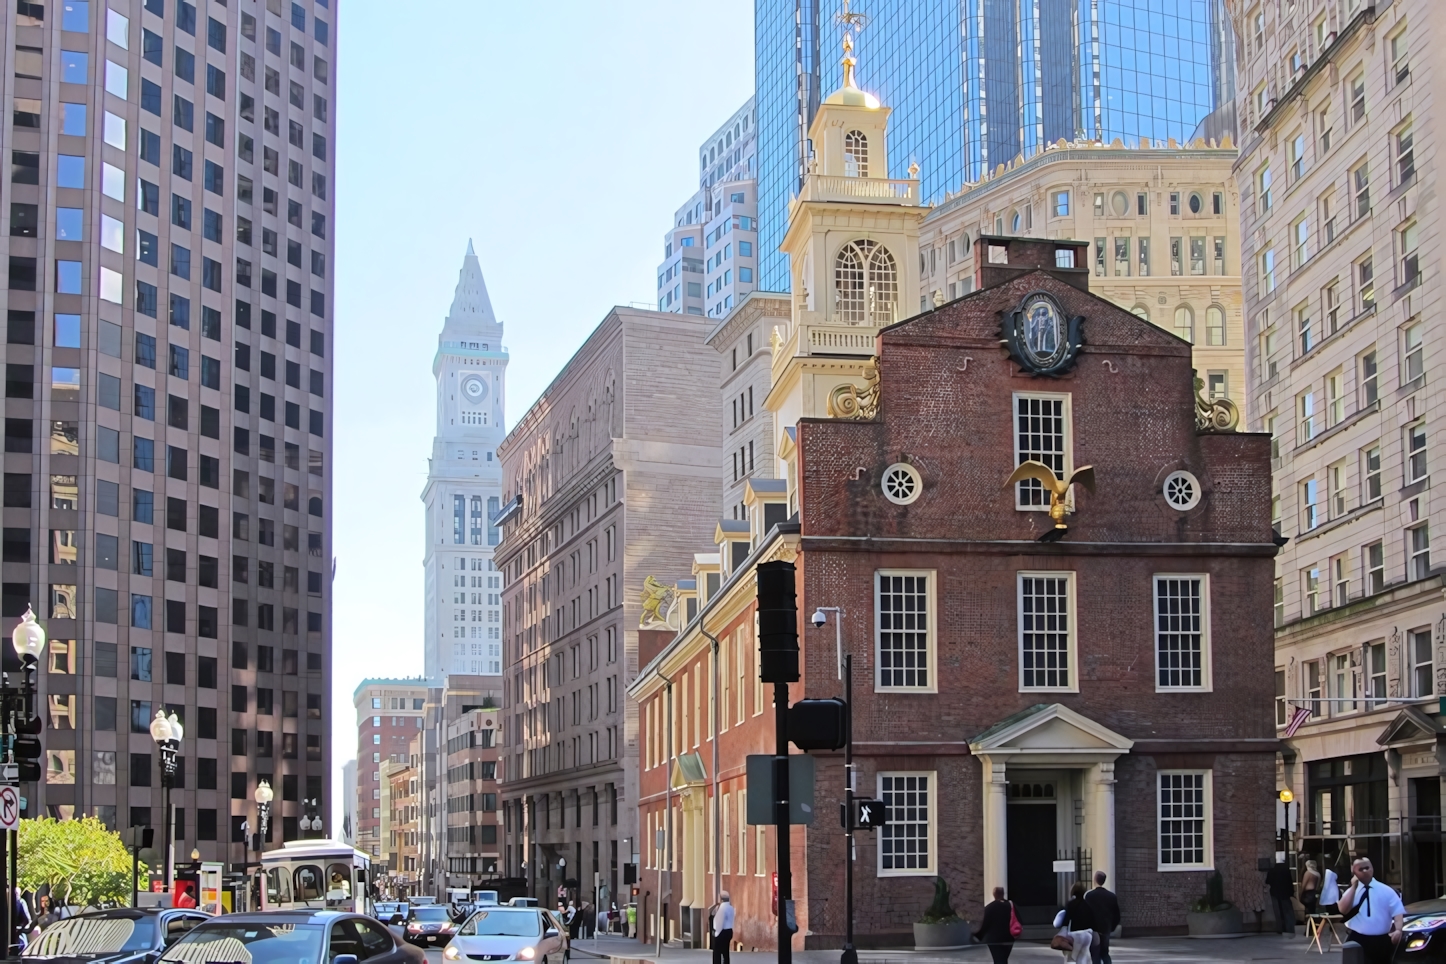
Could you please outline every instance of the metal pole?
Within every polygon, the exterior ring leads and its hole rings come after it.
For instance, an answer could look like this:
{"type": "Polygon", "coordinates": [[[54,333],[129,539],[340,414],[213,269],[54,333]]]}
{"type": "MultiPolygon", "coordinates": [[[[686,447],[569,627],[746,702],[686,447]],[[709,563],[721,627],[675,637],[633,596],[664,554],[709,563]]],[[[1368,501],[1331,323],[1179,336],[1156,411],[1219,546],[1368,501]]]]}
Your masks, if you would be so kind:
{"type": "MultiPolygon", "coordinates": [[[[15,877],[10,868],[9,852],[11,843],[11,834],[7,831],[0,835],[0,871],[5,877],[5,894],[4,907],[0,911],[0,918],[6,938],[6,958],[10,957],[13,943],[15,902],[16,896],[15,877]]],[[[15,735],[14,707],[9,682],[8,673],[0,672],[0,730],[7,743],[6,759],[14,764],[13,746],[15,735]]]]}
{"type": "Polygon", "coordinates": [[[13,932],[12,919],[15,903],[15,893],[13,885],[13,877],[9,876],[9,863],[8,854],[10,838],[9,831],[0,834],[0,862],[3,866],[7,878],[5,888],[5,897],[3,910],[0,914],[7,940],[6,957],[10,958],[10,948],[11,936],[13,932]]]}
{"type": "Polygon", "coordinates": [[[132,836],[133,869],[132,876],[132,908],[138,907],[138,882],[139,860],[139,842],[134,827],[128,828],[132,836]]]}
{"type": "Polygon", "coordinates": [[[788,683],[775,683],[776,752],[773,769],[774,801],[774,818],[777,840],[776,870],[778,877],[778,964],[792,964],[791,938],[793,931],[792,922],[790,805],[788,730],[788,683]]]}
{"type": "Polygon", "coordinates": [[[854,929],[853,890],[855,852],[854,823],[854,773],[852,759],[852,655],[844,655],[845,710],[846,722],[845,765],[845,817],[846,841],[845,886],[846,937],[840,964],[857,964],[858,958],[853,939],[854,929]]]}
{"type": "MultiPolygon", "coordinates": [[[[18,898],[18,869],[18,831],[8,831],[9,843],[9,878],[12,883],[10,891],[7,895],[7,905],[13,909],[15,902],[18,898]]],[[[12,909],[11,945],[17,954],[19,950],[19,939],[20,921],[18,915],[14,914],[12,909]]]]}

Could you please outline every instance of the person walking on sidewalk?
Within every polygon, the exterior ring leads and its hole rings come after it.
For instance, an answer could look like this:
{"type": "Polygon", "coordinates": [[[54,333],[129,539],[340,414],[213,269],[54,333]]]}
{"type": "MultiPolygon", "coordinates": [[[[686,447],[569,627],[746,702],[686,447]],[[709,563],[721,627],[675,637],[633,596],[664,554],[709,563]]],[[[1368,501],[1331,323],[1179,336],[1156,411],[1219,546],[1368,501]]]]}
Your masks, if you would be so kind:
{"type": "Polygon", "coordinates": [[[1064,951],[1064,960],[1070,964],[1084,964],[1090,960],[1091,949],[1095,934],[1096,923],[1092,912],[1084,897],[1087,888],[1083,881],[1078,881],[1072,887],[1070,900],[1063,910],[1055,917],[1055,926],[1061,927],[1072,943],[1071,949],[1064,951]]]}
{"type": "Polygon", "coordinates": [[[726,890],[719,893],[719,901],[713,914],[711,942],[712,958],[713,964],[730,964],[730,949],[734,932],[735,910],[730,900],[730,895],[726,890]]]}
{"type": "Polygon", "coordinates": [[[637,938],[637,907],[635,903],[628,903],[626,911],[626,936],[630,938],[637,938]]]}
{"type": "Polygon", "coordinates": [[[1337,905],[1339,912],[1346,917],[1349,938],[1364,948],[1365,964],[1390,964],[1397,945],[1403,937],[1404,907],[1399,894],[1389,885],[1374,881],[1372,863],[1367,857],[1359,857],[1352,864],[1353,880],[1337,905]]]}
{"type": "Polygon", "coordinates": [[[1112,964],[1109,948],[1109,941],[1114,930],[1119,926],[1121,918],[1117,896],[1105,887],[1107,876],[1104,871],[1096,871],[1094,877],[1095,887],[1085,895],[1085,900],[1094,915],[1097,940],[1092,944],[1091,955],[1092,964],[1112,964]]]}
{"type": "Polygon", "coordinates": [[[1005,891],[1003,887],[996,886],[993,890],[994,900],[985,907],[979,931],[974,934],[976,940],[989,946],[993,964],[1006,964],[1012,951],[1013,944],[1015,939],[1011,932],[1011,921],[1013,917],[1013,904],[1005,899],[1005,891]]]}
{"type": "Polygon", "coordinates": [[[1294,882],[1289,869],[1284,862],[1276,862],[1266,874],[1265,884],[1269,891],[1272,907],[1277,923],[1277,933],[1295,937],[1295,913],[1292,899],[1294,892],[1294,882]]]}

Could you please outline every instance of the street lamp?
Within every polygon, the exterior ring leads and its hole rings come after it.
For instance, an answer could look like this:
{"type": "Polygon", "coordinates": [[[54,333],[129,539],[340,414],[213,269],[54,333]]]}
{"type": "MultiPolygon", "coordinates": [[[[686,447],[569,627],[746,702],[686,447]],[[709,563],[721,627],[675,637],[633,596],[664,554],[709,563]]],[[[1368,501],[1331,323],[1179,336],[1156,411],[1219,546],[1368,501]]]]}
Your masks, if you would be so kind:
{"type": "Polygon", "coordinates": [[[263,843],[268,834],[269,827],[270,805],[274,798],[274,794],[268,781],[263,779],[259,781],[258,785],[254,793],[254,799],[258,807],[258,811],[260,830],[258,837],[256,849],[259,853],[263,851],[263,843]]]}
{"type": "Polygon", "coordinates": [[[852,655],[844,652],[841,636],[842,619],[846,614],[841,607],[818,607],[811,619],[813,626],[820,629],[826,626],[830,612],[834,617],[839,678],[844,682],[846,730],[845,754],[844,823],[846,829],[845,892],[846,937],[841,956],[841,964],[858,964],[857,952],[853,942],[853,864],[855,859],[854,780],[855,775],[852,760],[852,655]]]}
{"type": "Polygon", "coordinates": [[[171,889],[174,875],[173,842],[173,818],[171,806],[171,793],[178,764],[178,754],[185,729],[173,711],[167,719],[164,709],[158,709],[155,717],[150,724],[150,733],[160,752],[161,779],[164,796],[164,844],[165,880],[167,891],[171,889]]]}
{"type": "MultiPolygon", "coordinates": [[[[36,669],[46,643],[46,633],[38,623],[31,607],[27,607],[11,636],[13,651],[0,653],[0,736],[11,747],[0,784],[13,787],[22,782],[37,782],[41,776],[39,761],[42,750],[39,738],[43,725],[41,720],[35,713],[36,669]],[[16,690],[10,686],[10,673],[21,672],[20,688],[16,690]]],[[[4,876],[4,895],[12,894],[17,876],[18,839],[14,830],[0,836],[0,875],[4,876]]],[[[5,936],[7,956],[17,941],[14,901],[8,897],[0,901],[0,918],[5,936]]]]}
{"type": "Polygon", "coordinates": [[[319,837],[324,826],[319,811],[320,802],[318,798],[302,799],[305,812],[299,823],[299,826],[303,839],[315,832],[319,837]]]}

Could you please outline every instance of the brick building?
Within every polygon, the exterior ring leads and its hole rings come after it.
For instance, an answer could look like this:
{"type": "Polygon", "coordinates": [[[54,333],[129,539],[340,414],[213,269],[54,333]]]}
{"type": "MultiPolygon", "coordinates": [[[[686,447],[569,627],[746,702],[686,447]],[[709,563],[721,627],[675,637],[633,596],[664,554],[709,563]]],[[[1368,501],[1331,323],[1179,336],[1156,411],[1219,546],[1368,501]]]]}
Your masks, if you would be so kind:
{"type": "Polygon", "coordinates": [[[497,768],[498,762],[498,709],[474,708],[446,724],[444,751],[446,771],[445,830],[446,876],[449,887],[465,886],[498,875],[500,854],[497,768]]]}
{"type": "Polygon", "coordinates": [[[353,700],[357,715],[356,846],[376,858],[385,857],[387,844],[386,834],[381,830],[385,810],[382,764],[388,761],[401,765],[409,765],[409,744],[422,728],[428,688],[425,680],[418,678],[369,678],[361,681],[354,691],[353,700]]]}
{"type": "MultiPolygon", "coordinates": [[[[678,634],[639,632],[640,673],[628,690],[639,711],[640,934],[701,942],[717,891],[733,893],[743,946],[773,947],[774,828],[747,824],[746,755],[773,749],[772,694],[758,681],[754,586],[756,565],[777,558],[796,564],[804,672],[790,699],[840,694],[833,628],[802,630],[814,607],[842,607],[842,645],[853,655],[856,789],[889,805],[891,825],[859,836],[855,882],[855,936],[861,946],[906,944],[939,876],[951,883],[958,912],[977,920],[990,888],[1006,885],[1027,923],[1047,923],[1074,880],[1097,868],[1111,874],[1131,932],[1183,930],[1186,908],[1219,869],[1229,898],[1250,912],[1264,904],[1256,860],[1273,852],[1275,767],[1268,610],[1274,554],[1268,438],[1233,432],[1232,407],[1196,396],[1189,343],[1089,291],[1088,242],[986,236],[975,240],[973,293],[896,324],[916,298],[920,219],[915,181],[885,179],[888,109],[850,84],[823,101],[809,133],[818,155],[793,207],[784,246],[794,266],[791,311],[770,338],[775,463],[748,478],[740,521],[724,518],[676,583],[696,614],[678,634]],[[1091,465],[1094,485],[1065,488],[1057,521],[1042,479],[1009,484],[1012,471],[1029,460],[1052,485],[1091,465]],[[1075,860],[1075,872],[1055,874],[1055,859],[1075,860]]],[[[843,833],[832,818],[843,791],[842,754],[818,754],[814,812],[828,815],[793,835],[793,891],[800,928],[795,946],[834,947],[843,941],[843,833]]]]}

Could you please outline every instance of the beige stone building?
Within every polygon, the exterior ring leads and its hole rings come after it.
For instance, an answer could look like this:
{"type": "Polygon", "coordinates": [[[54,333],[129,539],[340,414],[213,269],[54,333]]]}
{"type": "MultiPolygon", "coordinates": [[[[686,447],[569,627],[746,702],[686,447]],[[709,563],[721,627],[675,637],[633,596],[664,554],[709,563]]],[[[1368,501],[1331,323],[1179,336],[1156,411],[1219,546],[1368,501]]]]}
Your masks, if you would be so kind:
{"type": "MultiPolygon", "coordinates": [[[[622,867],[636,851],[636,713],[621,689],[636,671],[645,582],[652,575],[667,584],[692,568],[695,549],[713,538],[719,507],[720,431],[716,413],[699,387],[715,384],[718,358],[704,341],[713,323],[701,315],[618,308],[602,321],[498,448],[503,470],[504,506],[493,522],[504,529],[495,557],[503,575],[504,685],[502,770],[503,874],[528,877],[537,896],[552,895],[565,882],[579,896],[592,901],[599,881],[618,894],[622,867]]],[[[664,620],[677,598],[659,600],[664,620]]]]}
{"type": "Polygon", "coordinates": [[[1276,588],[1278,725],[1285,727],[1299,708],[1311,714],[1282,753],[1282,780],[1302,803],[1294,849],[1322,857],[1339,868],[1351,853],[1369,853],[1383,876],[1410,900],[1442,893],[1440,702],[1446,691],[1446,617],[1442,580],[1431,556],[1431,530],[1446,507],[1432,500],[1431,473],[1441,465],[1443,391],[1431,373],[1444,348],[1439,325],[1441,248],[1429,175],[1435,146],[1428,117],[1436,87],[1434,55],[1446,32],[1446,10],[1431,0],[1299,0],[1292,4],[1232,1],[1229,8],[1240,38],[1241,154],[1236,166],[1241,205],[1252,427],[1275,436],[1278,530],[1288,540],[1278,558],[1276,588]]]}
{"type": "Polygon", "coordinates": [[[771,336],[774,326],[788,326],[790,302],[788,295],[757,291],[746,294],[738,306],[708,335],[707,342],[718,353],[720,364],[719,380],[721,429],[723,443],[722,474],[723,517],[731,521],[748,519],[746,491],[750,478],[775,476],[773,417],[763,404],[771,385],[771,336]]]}
{"type": "Polygon", "coordinates": [[[1203,142],[1127,147],[1118,141],[1108,146],[1094,142],[1060,143],[981,182],[969,184],[929,212],[920,229],[920,310],[970,293],[974,276],[973,242],[982,234],[1091,240],[1091,291],[1194,343],[1196,368],[1210,398],[1227,397],[1246,409],[1244,329],[1241,300],[1238,195],[1232,171],[1238,153],[1232,145],[1203,142]]]}

